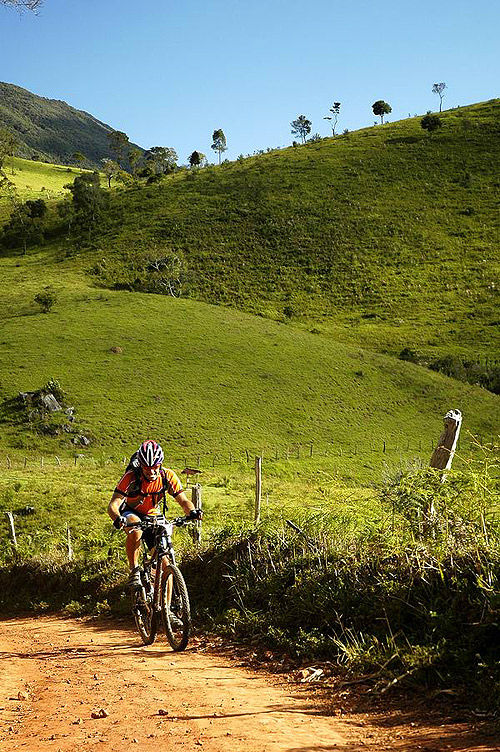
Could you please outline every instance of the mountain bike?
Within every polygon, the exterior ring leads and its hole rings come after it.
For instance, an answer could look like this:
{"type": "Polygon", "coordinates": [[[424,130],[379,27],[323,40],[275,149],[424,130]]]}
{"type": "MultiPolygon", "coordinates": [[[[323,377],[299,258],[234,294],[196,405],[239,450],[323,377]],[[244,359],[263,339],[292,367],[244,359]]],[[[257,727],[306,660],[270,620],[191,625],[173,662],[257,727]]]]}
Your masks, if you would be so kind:
{"type": "Polygon", "coordinates": [[[162,515],[146,518],[134,524],[125,526],[124,530],[138,529],[151,531],[154,538],[154,545],[149,552],[144,540],[140,575],[142,587],[133,593],[133,612],[136,626],[144,644],[149,645],[155,641],[160,623],[162,623],[169,643],[174,651],[183,651],[187,646],[191,629],[190,605],[187,588],[182,574],[177,565],[172,541],[173,527],[181,527],[193,522],[189,517],[180,517],[169,521],[162,515]]]}

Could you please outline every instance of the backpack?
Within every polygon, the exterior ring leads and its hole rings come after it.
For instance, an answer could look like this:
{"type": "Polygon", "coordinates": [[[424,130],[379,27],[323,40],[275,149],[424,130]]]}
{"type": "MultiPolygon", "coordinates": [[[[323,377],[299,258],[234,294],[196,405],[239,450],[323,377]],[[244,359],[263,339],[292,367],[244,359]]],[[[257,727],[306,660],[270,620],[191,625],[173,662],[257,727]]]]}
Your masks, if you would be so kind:
{"type": "MultiPolygon", "coordinates": [[[[131,491],[140,495],[141,493],[141,485],[142,477],[141,466],[138,457],[139,452],[137,449],[131,456],[124,473],[134,471],[135,479],[131,487],[131,491]]],[[[167,480],[165,470],[164,472],[163,466],[160,470],[160,474],[162,479],[162,489],[158,498],[158,504],[161,500],[163,504],[163,514],[167,510],[166,499],[167,480]]]]}

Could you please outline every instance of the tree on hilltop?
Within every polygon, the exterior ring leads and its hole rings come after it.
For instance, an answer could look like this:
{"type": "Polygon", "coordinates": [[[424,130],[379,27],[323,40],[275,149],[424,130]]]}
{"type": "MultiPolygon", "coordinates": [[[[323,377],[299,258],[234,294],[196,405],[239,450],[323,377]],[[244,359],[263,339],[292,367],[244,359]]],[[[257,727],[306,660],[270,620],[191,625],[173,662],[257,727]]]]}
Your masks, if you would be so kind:
{"type": "Polygon", "coordinates": [[[436,94],[440,97],[440,107],[439,111],[441,114],[442,108],[442,102],[444,95],[444,91],[447,87],[446,83],[444,82],[440,82],[438,83],[434,83],[432,88],[432,92],[436,94]]]}
{"type": "Polygon", "coordinates": [[[295,120],[290,123],[291,127],[291,131],[292,135],[299,135],[301,138],[304,145],[306,137],[311,131],[312,126],[312,122],[304,115],[299,115],[295,120]]]}
{"type": "Polygon", "coordinates": [[[213,150],[218,152],[218,156],[219,166],[221,163],[221,154],[227,150],[226,139],[225,135],[222,129],[217,129],[213,131],[212,140],[213,142],[211,146],[213,150]]]}
{"type": "Polygon", "coordinates": [[[377,100],[372,106],[373,113],[376,115],[381,117],[381,124],[383,124],[383,119],[385,114],[389,114],[392,110],[391,106],[383,100],[377,100]]]}
{"type": "Polygon", "coordinates": [[[191,154],[188,158],[189,163],[191,167],[199,167],[203,165],[206,161],[206,156],[202,152],[195,150],[191,154]]]}
{"type": "Polygon", "coordinates": [[[126,133],[119,131],[110,131],[108,135],[109,148],[115,156],[118,164],[121,165],[123,159],[129,144],[129,138],[126,133]]]}
{"type": "Polygon", "coordinates": [[[331,116],[325,116],[323,119],[329,120],[332,128],[332,135],[335,136],[335,129],[338,119],[340,112],[341,106],[341,102],[334,102],[332,106],[329,110],[332,114],[331,116]]]}
{"type": "Polygon", "coordinates": [[[131,167],[132,174],[135,176],[138,168],[138,165],[142,158],[142,154],[141,150],[136,148],[131,148],[128,153],[128,160],[131,167]]]}
{"type": "Polygon", "coordinates": [[[170,147],[156,146],[150,148],[146,154],[146,159],[149,165],[151,166],[153,174],[167,174],[175,170],[178,158],[176,151],[170,147]]]}

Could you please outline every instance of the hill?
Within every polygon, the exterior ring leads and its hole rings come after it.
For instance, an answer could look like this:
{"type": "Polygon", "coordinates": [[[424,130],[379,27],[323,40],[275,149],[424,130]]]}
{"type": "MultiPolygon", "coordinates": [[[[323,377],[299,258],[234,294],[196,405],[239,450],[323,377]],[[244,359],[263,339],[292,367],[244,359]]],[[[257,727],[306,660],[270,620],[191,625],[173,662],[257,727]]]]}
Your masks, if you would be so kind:
{"type": "Polygon", "coordinates": [[[185,260],[185,294],[209,302],[236,307],[276,319],[286,317],[340,337],[395,354],[408,345],[430,354],[444,347],[465,354],[471,347],[486,358],[496,341],[498,260],[498,164],[500,157],[500,99],[442,113],[442,130],[430,135],[422,130],[417,117],[299,146],[168,177],[161,183],[112,194],[107,226],[96,241],[107,259],[95,271],[103,283],[138,290],[156,289],[148,265],[151,255],[176,254],[185,260]]]}
{"type": "MultiPolygon", "coordinates": [[[[499,102],[495,101],[443,113],[443,130],[429,137],[413,119],[200,170],[178,172],[155,183],[110,191],[102,223],[92,239],[70,237],[53,210],[45,245],[21,257],[18,250],[5,250],[1,263],[0,314],[2,321],[0,388],[3,399],[1,443],[6,447],[47,451],[68,449],[70,436],[38,434],[9,410],[17,392],[37,389],[51,378],[59,379],[77,408],[82,428],[102,451],[127,452],[145,433],[161,436],[167,447],[193,454],[256,450],[308,443],[380,448],[386,438],[401,443],[409,430],[424,441],[422,456],[440,431],[442,414],[452,406],[464,411],[467,429],[490,438],[498,430],[499,404],[496,395],[393,357],[405,346],[430,354],[491,358],[498,353],[496,294],[498,263],[496,206],[499,102]],[[156,294],[163,272],[154,272],[151,261],[175,258],[183,268],[182,300],[156,294]],[[34,295],[51,284],[59,300],[47,316],[33,302],[34,295]]],[[[375,472],[372,459],[362,465],[356,458],[348,463],[356,478],[375,472]]],[[[376,459],[378,478],[384,457],[376,459]]]]}
{"type": "Polygon", "coordinates": [[[384,439],[402,447],[410,424],[413,439],[422,441],[424,457],[440,431],[442,414],[452,405],[461,407],[467,417],[467,429],[490,437],[499,419],[499,400],[485,390],[449,379],[409,363],[336,342],[330,338],[237,311],[190,300],[121,291],[101,291],[88,285],[70,261],[60,262],[43,255],[0,259],[3,282],[0,299],[2,334],[0,345],[2,413],[2,445],[7,447],[56,453],[70,447],[70,434],[34,433],[30,424],[8,409],[17,392],[37,389],[51,378],[59,379],[76,409],[81,431],[94,438],[93,448],[124,456],[143,435],[159,435],[169,452],[190,454],[223,454],[279,448],[280,457],[288,446],[315,442],[317,446],[357,444],[362,451],[378,448],[377,465],[385,460],[381,452],[384,439]],[[50,313],[42,314],[32,299],[46,284],[52,284],[60,298],[50,313]]]}
{"type": "MultiPolygon", "coordinates": [[[[0,127],[4,127],[15,134],[20,144],[18,156],[33,160],[47,161],[59,164],[75,164],[74,153],[79,152],[83,154],[91,165],[98,166],[103,158],[114,158],[109,148],[107,134],[115,129],[109,125],[100,121],[88,113],[74,108],[63,101],[41,97],[27,90],[9,83],[0,82],[0,127]]],[[[143,151],[141,147],[130,145],[143,151]]]]}

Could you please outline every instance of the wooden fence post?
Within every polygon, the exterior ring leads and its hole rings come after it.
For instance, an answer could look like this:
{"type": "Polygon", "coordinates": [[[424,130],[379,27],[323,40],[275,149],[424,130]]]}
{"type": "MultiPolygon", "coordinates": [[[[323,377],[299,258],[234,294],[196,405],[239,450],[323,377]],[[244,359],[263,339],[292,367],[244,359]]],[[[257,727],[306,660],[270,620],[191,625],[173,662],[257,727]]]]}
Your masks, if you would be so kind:
{"type": "Polygon", "coordinates": [[[67,542],[68,556],[68,560],[71,561],[73,560],[73,551],[71,539],[71,534],[69,524],[67,527],[67,542]]]}
{"type": "MultiPolygon", "coordinates": [[[[195,509],[202,509],[202,491],[200,483],[195,483],[192,487],[191,495],[191,499],[195,509]]],[[[201,520],[197,520],[194,525],[193,534],[193,540],[196,545],[198,545],[201,543],[202,535],[202,524],[201,520]]]]}
{"type": "Polygon", "coordinates": [[[450,469],[458,440],[462,421],[462,415],[460,411],[452,409],[444,416],[444,430],[439,439],[438,444],[431,457],[430,463],[430,467],[438,469],[446,470],[450,469]]]}
{"type": "Polygon", "coordinates": [[[10,533],[11,540],[14,548],[17,549],[17,542],[15,530],[14,520],[12,512],[9,511],[5,512],[5,513],[9,521],[10,533]]]}
{"type": "Polygon", "coordinates": [[[255,525],[258,525],[260,521],[261,501],[262,479],[262,457],[257,456],[255,459],[255,472],[256,478],[255,499],[254,522],[255,525]]]}

